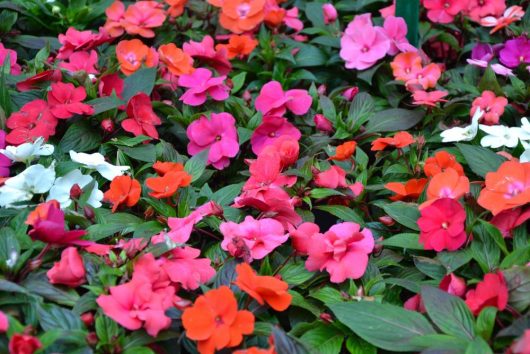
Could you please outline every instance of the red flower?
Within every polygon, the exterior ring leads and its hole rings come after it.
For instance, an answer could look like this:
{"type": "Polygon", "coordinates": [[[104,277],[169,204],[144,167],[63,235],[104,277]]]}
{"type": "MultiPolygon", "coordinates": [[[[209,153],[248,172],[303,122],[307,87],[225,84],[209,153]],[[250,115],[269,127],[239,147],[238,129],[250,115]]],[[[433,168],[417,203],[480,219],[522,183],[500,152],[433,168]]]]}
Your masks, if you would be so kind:
{"type": "Polygon", "coordinates": [[[122,128],[126,131],[134,134],[135,136],[144,135],[148,136],[154,139],[158,139],[159,135],[155,127],[156,126],[161,124],[161,119],[153,112],[151,101],[148,95],[144,93],[138,93],[129,100],[126,110],[128,118],[121,122],[122,128]]]}
{"type": "Polygon", "coordinates": [[[48,101],[51,113],[56,117],[62,119],[66,119],[71,117],[75,114],[83,114],[90,115],[94,113],[93,108],[89,105],[82,103],[82,102],[86,97],[86,92],[84,87],[76,87],[70,83],[59,82],[51,84],[51,90],[48,94],[48,101]]]}
{"type": "Polygon", "coordinates": [[[51,284],[62,284],[74,288],[86,282],[85,274],[86,275],[85,267],[82,258],[75,247],[68,247],[62,251],[60,262],[55,262],[53,267],[47,272],[47,276],[51,284]]]}
{"type": "Polygon", "coordinates": [[[104,193],[104,200],[112,203],[112,212],[115,212],[120,205],[124,204],[130,207],[136,205],[140,198],[141,192],[141,186],[138,180],[134,179],[129,176],[123,175],[125,176],[118,176],[113,179],[110,185],[110,189],[104,193]]]}
{"type": "Polygon", "coordinates": [[[98,92],[100,97],[111,96],[115,91],[116,96],[122,99],[123,97],[122,95],[124,87],[124,80],[121,79],[118,73],[114,73],[100,77],[100,82],[98,88],[98,92]]]}
{"type": "Polygon", "coordinates": [[[7,120],[6,125],[12,131],[6,136],[6,140],[9,144],[18,145],[30,141],[42,136],[46,140],[51,136],[55,134],[55,128],[57,124],[57,120],[51,113],[47,103],[43,100],[35,100],[25,104],[19,111],[12,114],[7,120]]]}
{"type": "Polygon", "coordinates": [[[39,83],[50,81],[57,82],[62,80],[62,74],[60,70],[57,69],[53,70],[47,70],[26,79],[17,83],[16,86],[17,90],[22,92],[31,90],[35,89],[39,89],[39,83]]]}
{"type": "Polygon", "coordinates": [[[502,311],[506,308],[508,300],[508,289],[503,275],[500,271],[496,273],[489,273],[485,275],[483,281],[479,282],[474,290],[469,290],[466,295],[466,303],[474,315],[478,315],[482,309],[489,306],[493,306],[502,311]]]}
{"type": "Polygon", "coordinates": [[[9,354],[32,354],[42,347],[42,345],[38,338],[34,337],[30,335],[15,333],[11,338],[9,345],[9,354]]]}

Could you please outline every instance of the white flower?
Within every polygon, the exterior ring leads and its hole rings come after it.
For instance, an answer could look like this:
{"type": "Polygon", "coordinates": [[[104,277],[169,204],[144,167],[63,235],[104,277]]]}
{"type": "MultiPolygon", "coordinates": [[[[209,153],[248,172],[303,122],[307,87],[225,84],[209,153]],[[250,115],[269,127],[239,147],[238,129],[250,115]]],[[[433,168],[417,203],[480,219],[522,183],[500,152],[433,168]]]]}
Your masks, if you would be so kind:
{"type": "Polygon", "coordinates": [[[504,146],[511,148],[516,147],[519,141],[519,137],[521,128],[517,127],[509,127],[501,125],[488,126],[486,125],[480,125],[480,129],[488,134],[482,138],[480,143],[484,147],[498,148],[504,146]]]}
{"type": "Polygon", "coordinates": [[[520,162],[524,163],[526,162],[530,162],[530,148],[527,148],[521,155],[519,158],[520,162]]]}
{"type": "Polygon", "coordinates": [[[528,119],[529,118],[524,117],[521,119],[521,123],[519,139],[524,141],[525,140],[530,140],[530,123],[528,119]]]}
{"type": "Polygon", "coordinates": [[[73,161],[84,165],[88,168],[97,170],[102,176],[108,180],[112,181],[116,176],[121,176],[127,170],[131,168],[128,166],[116,166],[106,162],[104,156],[98,153],[89,154],[83,153],[78,153],[72,150],[70,152],[70,156],[73,161]]]}
{"type": "Polygon", "coordinates": [[[44,144],[44,137],[39,137],[32,143],[30,142],[22,144],[18,146],[8,146],[4,149],[0,149],[0,152],[13,161],[18,162],[29,162],[36,158],[40,156],[48,156],[54,153],[54,146],[50,144],[44,144]]]}
{"type": "Polygon", "coordinates": [[[42,194],[47,192],[52,186],[55,180],[55,165],[53,162],[50,167],[46,168],[42,165],[39,164],[31,166],[16,176],[8,179],[2,187],[0,187],[0,206],[5,207],[23,208],[26,206],[15,206],[11,204],[18,202],[28,201],[32,199],[34,194],[42,194]]]}
{"type": "Polygon", "coordinates": [[[442,138],[442,142],[450,142],[467,141],[471,141],[477,135],[479,126],[478,122],[484,113],[480,108],[478,108],[472,118],[472,124],[466,127],[455,127],[444,131],[440,134],[442,138]]]}
{"type": "MultiPolygon", "coordinates": [[[[71,205],[70,192],[72,187],[76,184],[82,189],[95,180],[91,176],[82,174],[80,170],[76,169],[61,177],[57,178],[50,190],[47,200],[57,200],[63,209],[71,205]]],[[[99,208],[102,204],[103,194],[98,188],[96,180],[94,186],[87,201],[88,204],[95,208],[99,208]]]]}

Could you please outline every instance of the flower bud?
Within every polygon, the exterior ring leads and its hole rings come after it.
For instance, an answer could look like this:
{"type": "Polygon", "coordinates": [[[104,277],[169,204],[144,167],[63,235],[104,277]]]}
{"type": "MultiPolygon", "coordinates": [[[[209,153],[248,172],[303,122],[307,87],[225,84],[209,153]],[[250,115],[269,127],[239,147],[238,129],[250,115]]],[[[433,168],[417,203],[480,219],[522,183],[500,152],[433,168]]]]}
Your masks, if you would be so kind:
{"type": "Polygon", "coordinates": [[[336,8],[330,3],[326,3],[328,4],[323,4],[322,7],[325,25],[326,24],[334,23],[337,18],[338,14],[336,8]]]}
{"type": "Polygon", "coordinates": [[[114,131],[115,127],[113,121],[110,119],[106,119],[101,122],[101,127],[104,131],[108,133],[112,133],[114,131]]]}
{"type": "Polygon", "coordinates": [[[92,313],[88,312],[84,313],[80,316],[80,317],[84,324],[88,327],[92,326],[94,322],[94,316],[92,313]]]}
{"type": "Polygon", "coordinates": [[[359,92],[359,88],[355,86],[345,90],[341,95],[349,101],[352,101],[359,92]]]}
{"type": "Polygon", "coordinates": [[[333,131],[333,125],[324,115],[320,114],[316,114],[314,117],[314,121],[316,128],[320,131],[325,133],[329,133],[333,131]]]}
{"type": "Polygon", "coordinates": [[[79,199],[83,192],[82,188],[77,184],[75,184],[71,187],[70,192],[70,198],[73,199],[79,199]]]}

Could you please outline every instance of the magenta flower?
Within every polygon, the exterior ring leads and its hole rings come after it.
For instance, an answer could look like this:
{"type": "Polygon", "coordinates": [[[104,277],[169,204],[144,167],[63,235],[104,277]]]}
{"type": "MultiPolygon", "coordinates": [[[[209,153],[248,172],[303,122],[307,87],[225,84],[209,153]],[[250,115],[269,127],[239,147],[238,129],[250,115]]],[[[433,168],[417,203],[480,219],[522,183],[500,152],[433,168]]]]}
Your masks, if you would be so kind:
{"type": "Polygon", "coordinates": [[[281,116],[288,110],[297,115],[301,115],[307,113],[310,108],[313,100],[306,90],[294,89],[284,92],[279,82],[275,81],[271,81],[263,86],[255,102],[255,108],[264,115],[281,116]]]}
{"type": "Polygon", "coordinates": [[[530,42],[527,38],[519,37],[519,38],[508,40],[500,51],[499,55],[501,63],[505,65],[510,68],[514,68],[518,67],[522,63],[530,63],[530,42]]]}
{"type": "Polygon", "coordinates": [[[1,42],[0,43],[0,65],[3,65],[8,55],[9,55],[10,65],[10,74],[13,75],[18,75],[21,73],[21,69],[20,65],[17,64],[17,52],[13,50],[5,48],[1,42]]]}
{"type": "Polygon", "coordinates": [[[202,115],[198,120],[193,121],[187,128],[187,135],[190,141],[187,148],[190,155],[195,155],[204,150],[209,148],[208,159],[208,164],[212,164],[215,168],[221,170],[229,165],[229,158],[235,157],[239,150],[238,136],[234,117],[228,113],[212,113],[210,119],[202,115]]]}
{"type": "Polygon", "coordinates": [[[223,83],[227,76],[212,77],[212,73],[210,70],[202,68],[198,68],[191,74],[185,75],[181,75],[178,80],[178,86],[189,88],[181,97],[180,100],[184,102],[185,104],[193,106],[198,106],[206,102],[207,95],[210,95],[215,101],[223,101],[229,97],[229,87],[223,83]]]}
{"type": "Polygon", "coordinates": [[[351,69],[363,70],[371,67],[379,60],[383,58],[391,48],[391,41],[387,36],[384,29],[380,27],[373,26],[370,13],[356,16],[352,22],[350,22],[341,38],[341,45],[340,56],[346,63],[346,68],[351,69]]]}
{"type": "Polygon", "coordinates": [[[84,71],[88,74],[98,74],[98,71],[95,67],[98,60],[98,56],[96,50],[91,50],[90,53],[85,51],[75,52],[70,55],[68,59],[70,61],[64,61],[60,63],[59,67],[67,70],[72,73],[80,71],[84,71]]]}
{"type": "Polygon", "coordinates": [[[195,59],[212,67],[221,75],[227,75],[231,70],[232,66],[228,59],[228,53],[226,49],[219,46],[217,51],[214,47],[214,41],[212,37],[208,35],[203,38],[201,42],[190,41],[183,44],[183,51],[195,59]]]}
{"type": "Polygon", "coordinates": [[[327,3],[322,5],[322,7],[324,19],[325,24],[329,24],[335,22],[338,16],[338,14],[336,8],[331,3],[327,3]]]}
{"type": "Polygon", "coordinates": [[[358,224],[351,222],[344,222],[333,226],[321,237],[313,237],[307,247],[307,252],[309,256],[306,262],[306,268],[310,271],[321,271],[326,270],[330,275],[330,281],[334,283],[341,283],[347,279],[357,279],[363,276],[366,270],[368,264],[369,254],[373,251],[374,245],[374,239],[370,230],[366,228],[362,230],[358,224]]]}
{"type": "Polygon", "coordinates": [[[301,137],[301,133],[294,125],[287,121],[287,119],[283,117],[271,116],[265,116],[260,126],[255,130],[250,139],[253,153],[257,155],[267,146],[273,144],[275,140],[281,136],[287,135],[298,141],[301,137]]]}
{"type": "MultiPolygon", "coordinates": [[[[10,172],[9,168],[12,164],[10,159],[4,155],[0,153],[0,177],[9,177],[10,172]]],[[[0,131],[0,149],[4,149],[6,146],[6,139],[5,141],[6,135],[7,135],[5,131],[1,130],[0,131]]]]}
{"type": "Polygon", "coordinates": [[[385,19],[383,27],[386,34],[390,41],[390,48],[387,53],[390,55],[395,55],[400,52],[404,52],[417,51],[417,50],[414,46],[410,45],[406,36],[408,30],[406,23],[404,19],[400,17],[389,16],[385,19]]]}

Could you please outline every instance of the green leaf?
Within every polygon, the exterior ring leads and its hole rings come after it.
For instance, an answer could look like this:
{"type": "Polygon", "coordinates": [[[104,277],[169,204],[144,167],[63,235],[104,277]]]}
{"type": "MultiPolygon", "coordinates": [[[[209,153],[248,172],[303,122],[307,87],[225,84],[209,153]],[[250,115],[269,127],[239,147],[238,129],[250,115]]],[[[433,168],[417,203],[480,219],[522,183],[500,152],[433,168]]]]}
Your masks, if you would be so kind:
{"type": "Polygon", "coordinates": [[[10,269],[14,268],[20,256],[20,246],[18,240],[14,231],[11,228],[5,227],[0,230],[0,269],[6,271],[10,269]]]}
{"type": "Polygon", "coordinates": [[[527,263],[530,258],[530,245],[517,249],[504,258],[500,265],[501,268],[504,269],[510,268],[517,265],[523,265],[527,263]]]}
{"type": "Polygon", "coordinates": [[[382,245],[386,246],[402,248],[406,249],[419,250],[424,250],[423,246],[419,242],[419,235],[411,233],[401,233],[384,240],[383,239],[382,245]]]}
{"type": "Polygon", "coordinates": [[[46,299],[63,305],[70,306],[74,306],[78,300],[79,296],[73,289],[63,290],[49,283],[48,279],[44,272],[38,273],[32,273],[20,284],[32,293],[41,296],[46,299]]]}
{"type": "Polygon", "coordinates": [[[352,209],[348,207],[339,205],[321,205],[315,207],[315,209],[322,210],[331,214],[344,221],[352,221],[361,225],[365,225],[364,219],[360,216],[352,209]]]}
{"type": "Polygon", "coordinates": [[[288,283],[289,285],[294,286],[300,285],[308,280],[313,277],[314,273],[306,270],[304,261],[297,261],[295,262],[289,263],[282,268],[279,273],[284,281],[288,283]]]}
{"type": "Polygon", "coordinates": [[[323,302],[327,306],[335,303],[339,303],[345,301],[340,291],[334,288],[327,286],[315,290],[317,291],[313,291],[308,295],[311,297],[319,300],[323,302]]]}
{"type": "Polygon", "coordinates": [[[481,147],[481,146],[462,144],[456,144],[456,145],[464,157],[472,171],[479,176],[485,177],[488,172],[496,171],[499,167],[507,159],[495,153],[490,149],[481,147]]]}
{"type": "Polygon", "coordinates": [[[308,331],[299,338],[303,342],[316,353],[323,354],[339,354],[341,351],[342,344],[344,340],[344,334],[336,328],[332,326],[319,323],[316,327],[308,331]]]}
{"type": "Polygon", "coordinates": [[[386,350],[403,352],[418,351],[423,348],[411,342],[416,337],[436,333],[427,319],[417,312],[409,311],[397,306],[388,304],[384,304],[373,302],[363,301],[361,302],[353,302],[334,304],[330,305],[331,309],[340,322],[347,326],[356,334],[368,342],[378,347],[386,350]]]}
{"type": "Polygon", "coordinates": [[[113,320],[106,316],[97,316],[95,322],[95,328],[98,339],[101,344],[106,344],[113,343],[114,339],[118,337],[120,333],[120,329],[117,324],[113,320]]]}
{"type": "Polygon", "coordinates": [[[12,27],[16,23],[18,18],[18,14],[16,12],[12,11],[5,10],[1,12],[0,13],[0,33],[5,34],[6,34],[11,31],[12,27]]]}
{"type": "Polygon", "coordinates": [[[484,72],[484,74],[480,81],[478,85],[478,88],[481,92],[486,90],[493,91],[497,96],[501,96],[505,95],[498,81],[495,73],[489,65],[484,72]]]}
{"type": "Polygon", "coordinates": [[[411,128],[420,122],[423,118],[425,114],[423,110],[410,110],[397,108],[376,112],[369,120],[366,126],[366,132],[390,132],[406,130],[411,128]]]}
{"type": "Polygon", "coordinates": [[[491,224],[481,219],[479,219],[480,222],[484,228],[486,233],[489,235],[505,255],[508,255],[509,253],[507,249],[506,244],[504,238],[498,228],[491,224]]]}
{"type": "Polygon", "coordinates": [[[403,17],[407,25],[407,38],[410,44],[417,47],[419,39],[419,13],[420,7],[419,0],[396,0],[396,17],[403,17]]]}
{"type": "Polygon", "coordinates": [[[409,203],[399,201],[394,203],[386,204],[382,205],[383,210],[393,219],[399,223],[413,230],[419,231],[419,228],[417,224],[417,221],[420,215],[417,204],[409,203]]]}
{"type": "Polygon", "coordinates": [[[92,106],[94,110],[94,115],[99,114],[117,108],[124,103],[114,94],[112,96],[102,97],[96,98],[85,103],[92,106]]]}
{"type": "Polygon", "coordinates": [[[139,93],[142,92],[148,95],[150,95],[154,87],[155,82],[156,78],[157,68],[142,68],[137,71],[131,75],[124,79],[124,88],[122,94],[123,100],[127,102],[134,96],[139,93]]]}
{"type": "Polygon", "coordinates": [[[325,27],[325,25],[322,7],[322,3],[318,2],[309,2],[305,4],[305,12],[306,16],[311,22],[314,27],[321,28],[325,27]]]}
{"type": "Polygon", "coordinates": [[[322,50],[315,46],[309,45],[299,45],[300,49],[295,57],[296,61],[296,67],[311,67],[324,65],[327,61],[326,56],[322,50]]]}
{"type": "Polygon", "coordinates": [[[360,338],[356,336],[349,336],[346,342],[346,347],[349,353],[352,354],[377,354],[377,349],[373,346],[367,342],[360,338]]]}
{"type": "Polygon", "coordinates": [[[274,339],[274,344],[276,352],[280,354],[284,353],[295,354],[308,354],[310,351],[297,339],[289,335],[276,326],[272,326],[272,335],[274,339]]]}
{"type": "Polygon", "coordinates": [[[222,206],[226,206],[233,203],[234,199],[240,194],[244,183],[239,183],[237,184],[232,184],[224,187],[216,191],[213,195],[211,199],[216,202],[222,206]]]}
{"type": "Polygon", "coordinates": [[[482,309],[477,318],[475,327],[477,334],[481,336],[484,340],[489,341],[495,325],[495,320],[497,313],[497,308],[493,307],[487,307],[482,309]]]}
{"type": "Polygon", "coordinates": [[[372,97],[368,93],[364,92],[359,92],[354,98],[350,105],[350,106],[346,122],[349,129],[355,131],[371,117],[375,109],[375,103],[372,97]]]}
{"type": "Polygon", "coordinates": [[[78,152],[84,152],[96,149],[101,145],[101,135],[96,132],[89,124],[87,121],[77,121],[69,127],[59,143],[59,146],[63,152],[67,152],[71,150],[78,152]]]}
{"type": "Polygon", "coordinates": [[[78,329],[82,329],[84,326],[79,316],[75,315],[72,311],[58,306],[52,305],[42,305],[38,307],[38,313],[40,322],[40,326],[46,331],[56,329],[74,330],[78,329]]]}
{"type": "Polygon", "coordinates": [[[444,333],[467,340],[473,340],[475,336],[473,318],[473,316],[465,302],[461,299],[446,292],[436,288],[428,286],[423,286],[421,290],[421,296],[428,314],[431,319],[444,333]]]}
{"type": "Polygon", "coordinates": [[[312,198],[317,199],[325,198],[331,196],[336,196],[338,195],[343,196],[344,194],[340,192],[333,189],[325,188],[315,188],[311,190],[310,195],[312,198]]]}
{"type": "Polygon", "coordinates": [[[485,340],[480,337],[476,337],[474,341],[470,343],[466,349],[465,354],[493,354],[493,352],[485,340]]]}
{"type": "Polygon", "coordinates": [[[156,161],[156,147],[151,144],[144,144],[139,146],[133,147],[120,147],[120,150],[130,157],[136,160],[153,163],[156,161]]]}
{"type": "Polygon", "coordinates": [[[185,171],[189,173],[192,177],[192,182],[193,182],[200,178],[204,171],[205,170],[208,157],[209,149],[205,149],[187,161],[184,167],[185,171]]]}
{"type": "Polygon", "coordinates": [[[320,96],[319,103],[322,110],[324,116],[332,122],[335,123],[336,121],[336,111],[335,106],[332,100],[326,96],[320,96]]]}
{"type": "Polygon", "coordinates": [[[245,71],[243,71],[233,77],[232,78],[233,88],[232,86],[231,93],[233,94],[237,93],[243,86],[244,84],[247,72],[245,71]]]}
{"type": "Polygon", "coordinates": [[[530,267],[522,266],[517,266],[504,271],[503,272],[509,293],[509,304],[518,311],[522,312],[526,310],[530,304],[530,267]]]}

